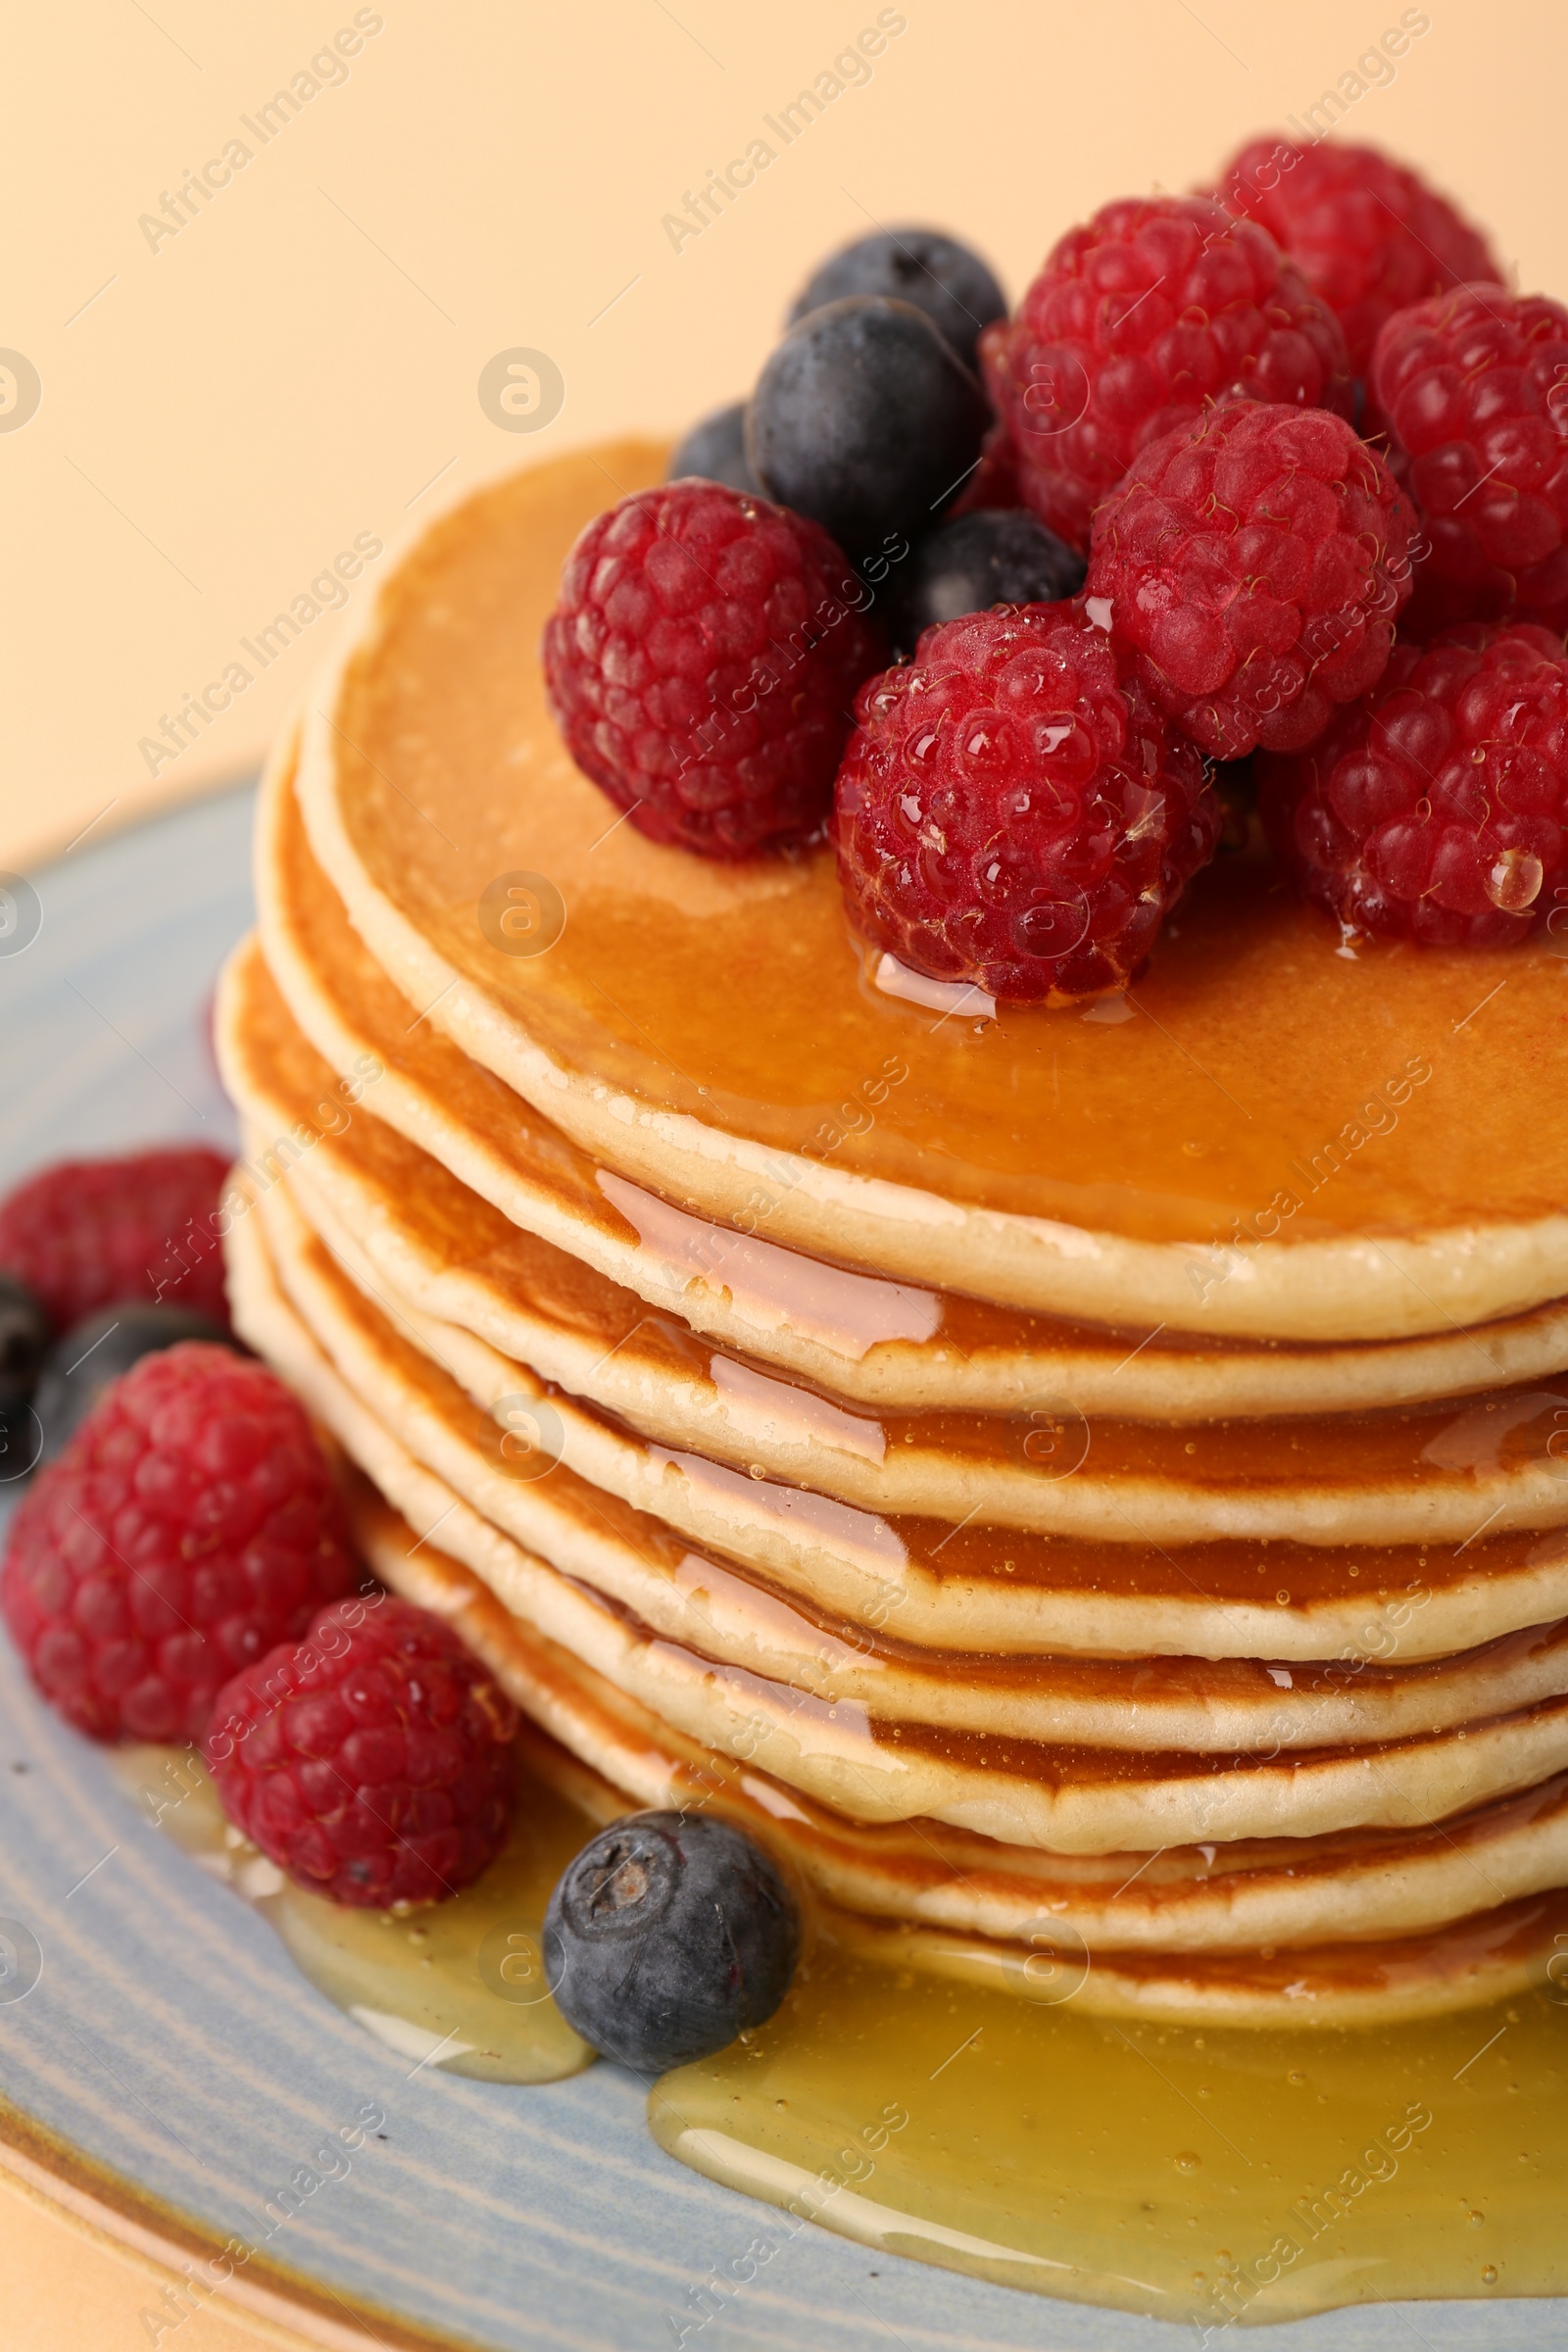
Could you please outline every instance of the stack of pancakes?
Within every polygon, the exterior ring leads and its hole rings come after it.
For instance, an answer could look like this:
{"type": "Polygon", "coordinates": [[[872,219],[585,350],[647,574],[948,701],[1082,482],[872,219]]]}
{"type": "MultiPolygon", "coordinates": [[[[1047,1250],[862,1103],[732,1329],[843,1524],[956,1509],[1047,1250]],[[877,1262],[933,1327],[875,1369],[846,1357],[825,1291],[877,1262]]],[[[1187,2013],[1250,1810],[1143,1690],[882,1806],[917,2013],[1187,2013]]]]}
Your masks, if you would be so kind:
{"type": "Polygon", "coordinates": [[[659,477],[661,451],[622,444],[516,476],[456,508],[403,559],[272,766],[259,818],[260,927],[225,975],[220,1046],[247,1137],[225,1218],[237,1323],[336,1437],[366,1551],[391,1586],[456,1616],[537,1726],[536,1755],[593,1808],[712,1803],[761,1834],[873,1949],[1108,2010],[1182,2018],[1376,2020],[1483,2000],[1542,1976],[1568,1922],[1568,1099],[1560,1081],[1568,998],[1553,942],[1496,956],[1355,948],[1293,903],[1259,854],[1211,867],[1129,997],[1072,1013],[1011,1012],[878,964],[846,928],[828,852],[726,868],[650,844],[569,763],[547,713],[536,650],[571,538],[605,504],[659,477]]]}

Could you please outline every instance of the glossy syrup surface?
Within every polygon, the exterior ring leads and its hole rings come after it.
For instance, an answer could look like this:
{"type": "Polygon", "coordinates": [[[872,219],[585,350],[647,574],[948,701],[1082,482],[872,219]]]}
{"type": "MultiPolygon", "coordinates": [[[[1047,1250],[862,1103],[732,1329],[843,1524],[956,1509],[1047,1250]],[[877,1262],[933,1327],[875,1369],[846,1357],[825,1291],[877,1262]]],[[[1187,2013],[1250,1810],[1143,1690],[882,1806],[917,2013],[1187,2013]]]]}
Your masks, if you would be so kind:
{"type": "Polygon", "coordinates": [[[465,2076],[509,2082],[545,2082],[576,2074],[595,2056],[566,2024],[548,1993],[539,1939],[545,1907],[556,1879],[595,1827],[582,1812],[538,1780],[526,1780],[508,1847],[477,1883],[441,1904],[397,1913],[341,1907],[293,1884],[227,1822],[205,1769],[192,1755],[169,1748],[133,1746],[115,1751],[115,1769],[143,1810],[184,1849],[270,1921],[303,1974],[324,1995],[398,2054],[465,2076]]]}
{"type": "MultiPolygon", "coordinates": [[[[713,2059],[665,2076],[650,2092],[649,2124],[661,2146],[698,2171],[781,2209],[772,2223],[736,2211],[734,2252],[671,2318],[676,2328],[726,2312],[809,2221],[889,2251],[1031,2290],[1217,2328],[1366,2301],[1568,2292],[1560,2200],[1568,2180],[1568,1986],[1549,1982],[1501,2005],[1382,2030],[1188,2029],[1101,2016],[1055,1994],[1083,1984],[1082,1973],[1047,1969],[1038,2000],[894,1965],[822,1923],[778,2016],[713,2059]]],[[[545,1985],[538,1934],[553,1882],[599,1819],[528,1774],[510,1848],[475,1886],[442,1905],[401,1916],[340,1909],[292,1886],[227,1826],[201,1765],[175,1750],[119,1750],[115,1769],[151,1819],[268,1918],[310,1982],[385,2043],[418,2063],[497,2082],[539,2084],[580,2072],[594,2056],[564,2022],[545,1985]]]]}
{"type": "Polygon", "coordinates": [[[808,2220],[884,2250],[1051,2295],[1163,2317],[1211,2330],[1365,2301],[1563,2293],[1568,2283],[1561,2198],[1568,2183],[1568,2004],[1551,1984],[1500,2005],[1379,2030],[1192,2029],[1101,2015],[901,1970],[825,1940],[817,1944],[776,2019],[714,2059],[666,2076],[650,2095],[650,2126],[662,2146],[707,2175],[781,2208],[774,2224],[737,2224],[734,2254],[702,2292],[743,2312],[747,2288],[808,2220]]]}

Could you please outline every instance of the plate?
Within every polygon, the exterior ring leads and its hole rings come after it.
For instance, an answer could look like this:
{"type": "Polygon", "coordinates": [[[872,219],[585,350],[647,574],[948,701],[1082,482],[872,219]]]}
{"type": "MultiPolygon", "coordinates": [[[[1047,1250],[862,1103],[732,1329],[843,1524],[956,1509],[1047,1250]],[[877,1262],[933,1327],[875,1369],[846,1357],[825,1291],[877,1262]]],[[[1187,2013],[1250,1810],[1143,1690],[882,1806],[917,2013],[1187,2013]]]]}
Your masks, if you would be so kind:
{"type": "MultiPolygon", "coordinates": [[[[760,2277],[717,2305],[703,2290],[715,2270],[730,2276],[773,2211],[712,2185],[663,2155],[646,2133],[642,2086],[609,2064],[555,2086],[516,2088],[468,2082],[394,2056],[301,1980],[268,1926],[174,1847],[96,1750],[51,1717],[0,1642],[0,2163],[88,2223],[185,2273],[195,2304],[215,2290],[323,2344],[694,2352],[809,2346],[809,2352],[1159,2352],[1180,2340],[1170,2325],[1039,2299],[855,2245],[808,2224],[760,2277]]],[[[253,794],[244,787],[78,849],[32,878],[42,924],[22,952],[0,956],[0,1188],[53,1158],[181,1139],[232,1145],[235,1131],[206,1045],[206,1010],[219,962],[251,918],[247,857],[253,794]]],[[[1362,2307],[1281,2327],[1272,2337],[1298,2352],[1541,2352],[1568,2344],[1568,2301],[1362,2307]]],[[[147,2293],[167,2346],[182,2308],[147,2293]]]]}

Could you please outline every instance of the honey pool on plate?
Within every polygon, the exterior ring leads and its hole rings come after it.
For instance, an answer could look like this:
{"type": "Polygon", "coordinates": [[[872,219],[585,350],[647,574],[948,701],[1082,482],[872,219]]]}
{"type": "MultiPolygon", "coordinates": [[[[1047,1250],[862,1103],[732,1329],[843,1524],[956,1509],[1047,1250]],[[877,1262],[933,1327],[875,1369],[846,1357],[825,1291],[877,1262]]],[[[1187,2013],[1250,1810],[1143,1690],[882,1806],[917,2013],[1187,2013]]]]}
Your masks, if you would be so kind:
{"type": "MultiPolygon", "coordinates": [[[[1047,1966],[1031,1997],[903,1966],[898,1943],[817,1909],[795,1984],[777,2016],[710,2060],[675,2071],[650,2086],[649,2125],[662,2148],[700,2172],[780,2209],[765,2223],[737,2210],[734,2251],[690,2297],[693,2328],[734,2300],[812,2222],[872,2246],[1032,2290],[1218,2328],[1368,2301],[1563,2293],[1568,2283],[1560,2184],[1568,2175],[1568,1950],[1537,1990],[1502,2004],[1379,2030],[1188,2029],[1092,2016],[1073,2006],[1074,1970],[1047,1966]]],[[[151,1819],[268,1918],[310,1982],[384,2042],[416,2062],[494,2082],[545,2084],[594,2062],[550,1997],[539,1935],[554,1880],[599,1820],[529,1773],[508,1849],[476,1885],[439,1906],[399,1914],[342,1909],[290,1884],[226,1823],[202,1766],[177,1750],[123,1748],[115,1768],[151,1819]]]]}

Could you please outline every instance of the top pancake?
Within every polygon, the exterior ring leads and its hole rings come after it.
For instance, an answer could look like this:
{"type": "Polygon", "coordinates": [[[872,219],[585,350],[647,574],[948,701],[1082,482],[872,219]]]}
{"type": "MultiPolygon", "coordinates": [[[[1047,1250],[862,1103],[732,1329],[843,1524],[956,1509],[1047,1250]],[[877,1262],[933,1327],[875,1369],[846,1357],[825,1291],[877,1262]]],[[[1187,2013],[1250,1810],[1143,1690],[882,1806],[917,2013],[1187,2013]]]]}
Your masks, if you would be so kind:
{"type": "Polygon", "coordinates": [[[660,450],[623,444],[515,475],[453,510],[390,572],[371,617],[310,703],[298,785],[312,845],[374,957],[415,1007],[606,1165],[684,1205],[830,1258],[1028,1308],[1120,1324],[1324,1341],[1396,1338],[1520,1311],[1567,1292],[1568,993],[1550,942],[1495,954],[1360,948],[1350,956],[1260,858],[1228,858],[1203,875],[1124,1006],[945,1014],[879,993],[847,925],[828,853],[723,867],[645,841],[572,766],[548,716],[536,648],[571,539],[607,503],[658,477],[660,450]],[[480,913],[485,890],[517,875],[541,877],[564,906],[564,928],[544,954],[512,954],[480,913]]]}
{"type": "MultiPolygon", "coordinates": [[[[527,1291],[592,1288],[596,1275],[710,1338],[872,1407],[1009,1409],[1047,1394],[1088,1414],[1179,1421],[1378,1408],[1538,1379],[1568,1367],[1568,1300],[1482,1326],[1385,1342],[1307,1343],[1080,1325],[847,1270],[762,1238],[698,1218],[595,1162],[408,1004],[370,957],[306,842],[294,787],[295,750],[285,738],[272,760],[258,808],[256,893],[268,969],[301,1031],[341,1079],[372,1065],[380,1070],[368,1107],[470,1190],[462,1224],[465,1257],[507,1251],[527,1291]]],[[[428,1216],[433,1189],[427,1181],[400,1200],[411,1222],[428,1216]]],[[[506,1341],[507,1351],[527,1356],[527,1345],[506,1341]]]]}

